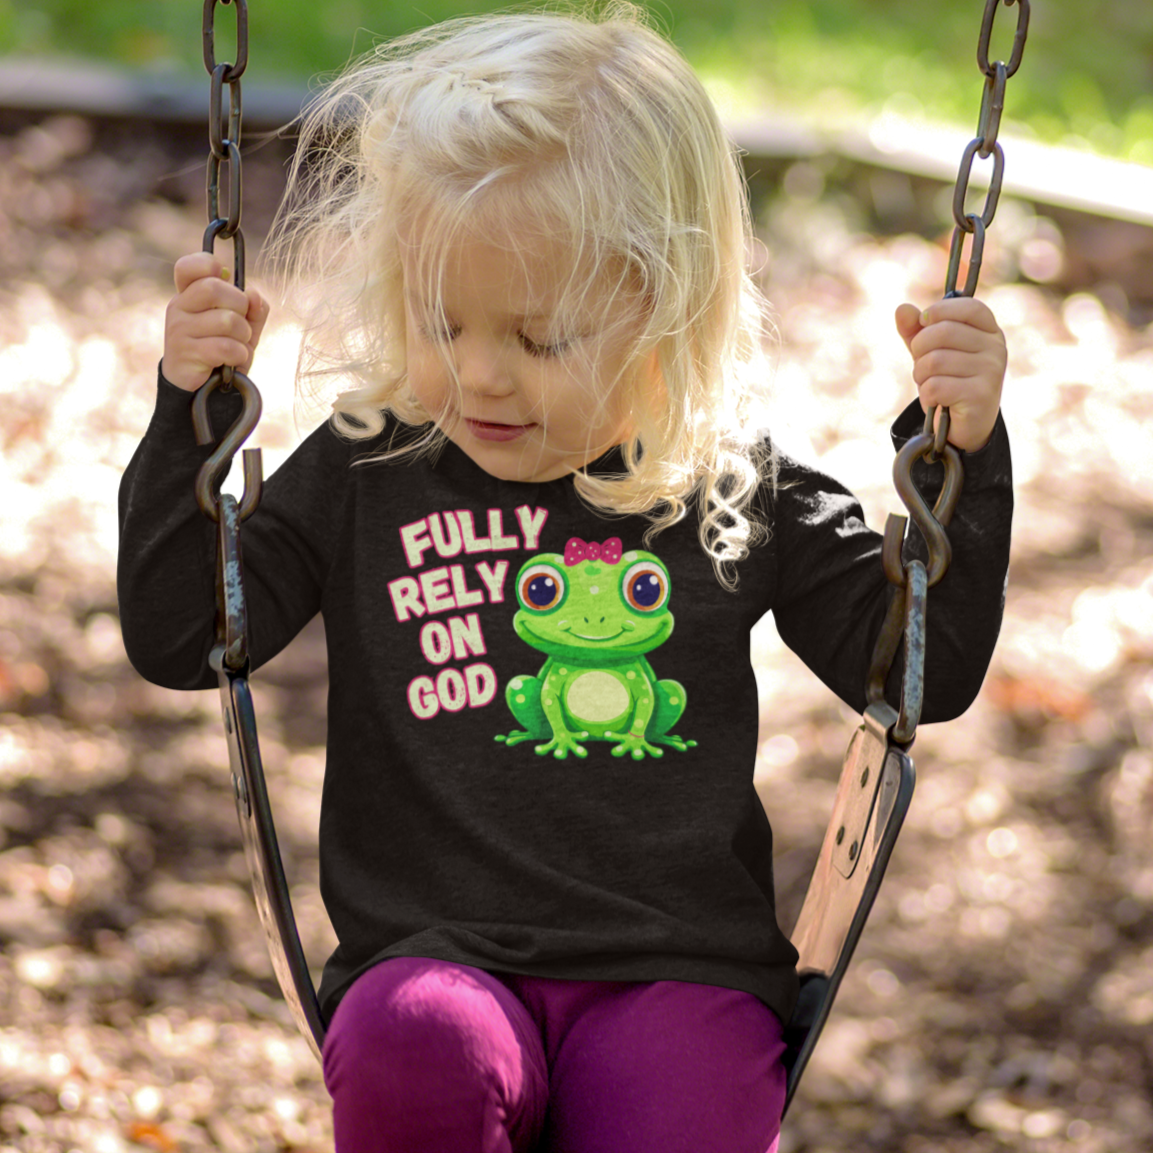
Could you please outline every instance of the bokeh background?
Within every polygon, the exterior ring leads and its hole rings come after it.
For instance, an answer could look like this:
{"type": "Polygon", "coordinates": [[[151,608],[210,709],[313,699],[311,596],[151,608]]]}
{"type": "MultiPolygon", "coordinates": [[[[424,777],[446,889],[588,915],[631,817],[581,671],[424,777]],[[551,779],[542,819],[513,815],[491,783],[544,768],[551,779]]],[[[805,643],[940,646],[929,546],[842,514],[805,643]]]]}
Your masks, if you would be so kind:
{"type": "MultiPolygon", "coordinates": [[[[201,246],[207,86],[200,59],[199,2],[0,2],[0,1068],[0,1153],[331,1150],[327,1099],[315,1063],[280,1002],[248,891],[215,693],[179,694],[145,684],[127,664],[119,638],[114,582],[116,485],[150,414],[172,260],[201,246]]],[[[991,230],[980,291],[1005,327],[1012,353],[1004,407],[1013,442],[1019,507],[1003,638],[980,699],[964,718],[917,735],[918,791],[885,887],[783,1135],[782,1153],[1148,1153],[1153,1143],[1153,303],[1153,9],[1143,0],[1036,1],[1025,59],[1005,101],[1006,193],[991,230]]],[[[951,229],[951,179],[976,122],[982,83],[975,62],[980,0],[779,0],[770,6],[704,0],[651,9],[701,70],[744,148],[759,239],[758,263],[780,330],[769,422],[787,447],[851,483],[877,526],[893,508],[886,426],[912,395],[907,355],[891,323],[896,304],[940,296],[951,229]]],[[[292,136],[276,132],[317,75],[340,67],[354,47],[472,7],[425,0],[419,10],[349,1],[250,0],[251,60],[245,79],[245,223],[253,265],[282,184],[292,136]]],[[[762,688],[762,740],[755,781],[775,826],[783,924],[795,917],[828,818],[841,756],[856,721],[782,647],[766,621],[752,653],[762,688]]],[[[332,943],[316,888],[316,820],[324,757],[326,671],[320,621],[253,679],[274,805],[306,951],[318,967],[332,943]]],[[[278,320],[252,369],[267,409],[257,437],[269,473],[320,417],[293,412],[294,330],[278,320]]],[[[993,56],[1007,58],[1016,8],[999,12],[993,56]]],[[[230,59],[231,11],[220,10],[217,58],[230,59]]]]}

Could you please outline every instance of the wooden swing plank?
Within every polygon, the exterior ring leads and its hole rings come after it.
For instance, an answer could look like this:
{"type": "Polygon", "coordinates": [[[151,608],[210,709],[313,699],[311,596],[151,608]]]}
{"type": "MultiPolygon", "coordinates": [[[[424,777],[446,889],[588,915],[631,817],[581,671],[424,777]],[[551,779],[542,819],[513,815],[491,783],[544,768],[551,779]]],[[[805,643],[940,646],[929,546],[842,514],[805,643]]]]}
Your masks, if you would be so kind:
{"type": "Polygon", "coordinates": [[[869,706],[846,754],[832,816],[792,938],[799,954],[800,998],[786,1030],[787,1109],[822,1030],[871,909],[913,795],[916,771],[907,751],[888,738],[898,713],[885,704],[869,706]]]}

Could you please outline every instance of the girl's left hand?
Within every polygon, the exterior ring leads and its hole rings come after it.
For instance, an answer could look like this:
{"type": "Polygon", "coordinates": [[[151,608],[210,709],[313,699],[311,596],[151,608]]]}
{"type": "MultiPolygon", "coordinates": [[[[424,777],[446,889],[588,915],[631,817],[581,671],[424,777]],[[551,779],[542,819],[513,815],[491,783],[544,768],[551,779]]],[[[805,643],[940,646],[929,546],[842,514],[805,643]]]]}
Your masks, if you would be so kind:
{"type": "Polygon", "coordinates": [[[1007,362],[1007,349],[1004,335],[987,305],[973,298],[957,297],[939,300],[923,311],[911,304],[901,304],[896,311],[896,325],[913,358],[913,378],[918,387],[922,409],[934,406],[950,408],[949,442],[966,451],[975,451],[986,445],[997,419],[1007,362]]]}

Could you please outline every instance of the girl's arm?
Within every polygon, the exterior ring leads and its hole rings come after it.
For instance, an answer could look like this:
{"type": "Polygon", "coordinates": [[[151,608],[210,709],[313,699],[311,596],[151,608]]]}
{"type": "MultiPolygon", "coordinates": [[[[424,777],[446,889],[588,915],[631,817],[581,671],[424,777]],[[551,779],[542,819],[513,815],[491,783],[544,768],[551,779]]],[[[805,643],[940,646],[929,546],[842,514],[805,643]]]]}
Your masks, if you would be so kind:
{"type": "MultiPolygon", "coordinates": [[[[169,688],[192,689],[214,687],[215,676],[206,663],[215,638],[216,526],[198,509],[193,488],[197,473],[215,446],[197,446],[191,421],[192,393],[219,363],[247,369],[269,311],[255,291],[242,291],[222,279],[222,266],[211,254],[197,253],[178,260],[175,271],[177,293],[167,310],[164,354],[154,413],[147,431],[122,478],[119,497],[120,539],[117,580],[123,638],[130,660],[145,678],[169,688]]],[[[260,506],[241,528],[244,581],[249,620],[249,650],[254,668],[279,652],[318,610],[330,550],[328,542],[347,454],[327,429],[318,429],[266,483],[260,506]]],[[[240,413],[240,396],[215,392],[208,405],[218,441],[240,413]]]]}
{"type": "MultiPolygon", "coordinates": [[[[841,484],[805,466],[785,460],[773,506],[771,549],[775,560],[774,617],[782,638],[841,699],[859,712],[865,706],[865,683],[875,641],[885,616],[892,587],[882,571],[880,535],[866,526],[857,500],[841,484]]],[[[979,692],[1000,629],[1008,564],[1013,500],[1008,435],[999,417],[984,448],[964,455],[965,483],[948,532],[953,550],[951,568],[928,593],[924,722],[943,721],[961,715],[979,692]]],[[[916,462],[912,475],[931,507],[938,494],[943,468],[916,462]]],[[[897,446],[920,431],[925,417],[915,402],[897,419],[892,435],[897,446]]],[[[899,654],[887,685],[887,699],[897,705],[904,654],[899,654]]],[[[919,531],[909,526],[905,556],[927,556],[919,531]]],[[[894,497],[895,512],[905,511],[894,497]]]]}
{"type": "MultiPolygon", "coordinates": [[[[1012,488],[1008,438],[998,412],[1007,362],[1006,340],[990,308],[979,300],[961,297],[939,300],[923,311],[907,303],[896,309],[896,325],[912,357],[920,405],[910,405],[893,428],[897,448],[923,427],[922,409],[950,407],[949,441],[964,453],[965,479],[961,500],[948,529],[953,563],[928,597],[924,721],[945,720],[961,714],[977,695],[992,655],[1002,619],[1012,511],[1012,488]]],[[[849,493],[811,472],[798,472],[793,505],[782,502],[778,523],[785,546],[778,546],[780,586],[776,617],[782,636],[844,700],[860,711],[864,705],[864,684],[874,645],[893,592],[880,566],[880,537],[865,528],[860,509],[849,493]]],[[[912,477],[931,507],[940,490],[944,468],[916,462],[912,477]]],[[[899,704],[903,656],[899,653],[886,687],[889,703],[899,704]]],[[[904,559],[928,557],[920,531],[909,527],[904,559]]]]}
{"type": "MultiPolygon", "coordinates": [[[[215,640],[216,526],[198,509],[193,486],[200,467],[214,448],[197,446],[191,421],[191,394],[161,377],[151,423],[122,478],[119,496],[120,541],[117,582],[123,640],[131,662],[145,678],[170,689],[214,688],[217,679],[206,663],[215,640]]],[[[260,506],[241,526],[241,546],[252,665],[258,667],[279,652],[318,611],[331,557],[331,534],[336,524],[348,451],[323,425],[266,481],[260,506]]],[[[219,439],[239,413],[239,396],[216,393],[210,399],[211,424],[219,439]]]]}

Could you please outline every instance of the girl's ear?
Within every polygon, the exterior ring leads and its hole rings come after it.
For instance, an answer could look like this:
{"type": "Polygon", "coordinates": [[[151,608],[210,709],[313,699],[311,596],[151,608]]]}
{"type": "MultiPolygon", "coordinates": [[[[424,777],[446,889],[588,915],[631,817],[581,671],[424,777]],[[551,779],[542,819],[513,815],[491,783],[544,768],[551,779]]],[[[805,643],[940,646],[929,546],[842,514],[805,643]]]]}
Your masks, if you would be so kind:
{"type": "Polygon", "coordinates": [[[629,438],[639,438],[643,430],[650,430],[661,425],[661,413],[668,407],[668,392],[659,364],[658,350],[654,349],[637,361],[626,379],[621,381],[625,388],[618,394],[626,409],[626,419],[629,438]]]}
{"type": "Polygon", "coordinates": [[[655,347],[642,364],[638,384],[640,395],[651,413],[655,414],[667,406],[669,400],[668,391],[660,365],[659,351],[655,347]]]}

